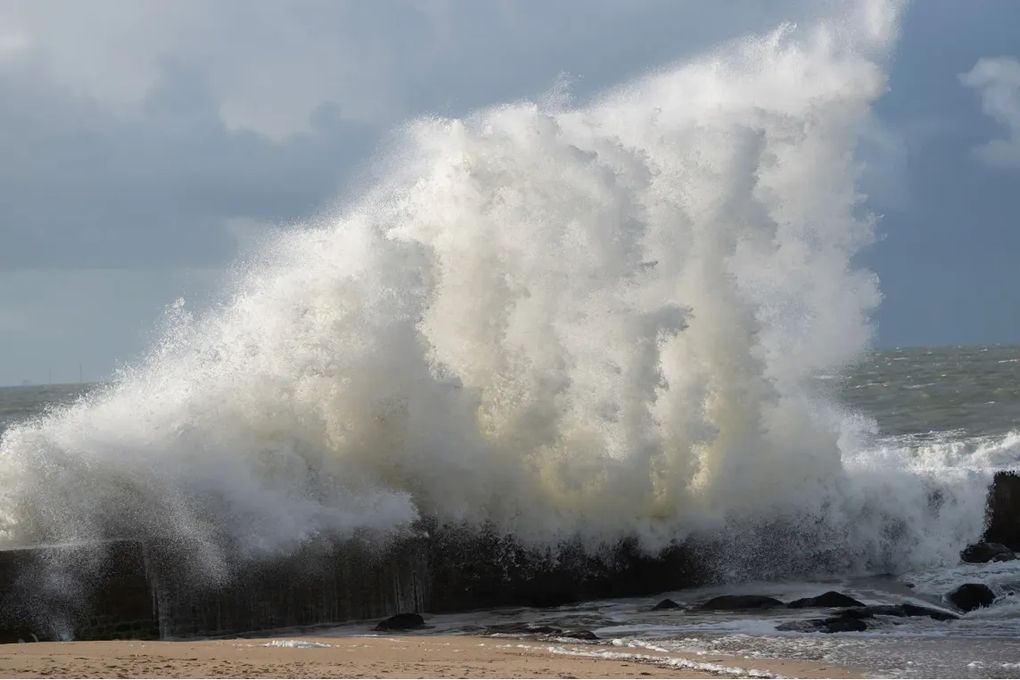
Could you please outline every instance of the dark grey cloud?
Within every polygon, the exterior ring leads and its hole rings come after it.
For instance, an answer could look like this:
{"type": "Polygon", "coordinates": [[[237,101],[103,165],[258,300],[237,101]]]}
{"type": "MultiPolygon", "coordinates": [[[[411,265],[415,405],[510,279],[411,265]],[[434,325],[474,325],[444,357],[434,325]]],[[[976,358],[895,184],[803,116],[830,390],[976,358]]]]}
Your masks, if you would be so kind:
{"type": "Polygon", "coordinates": [[[234,247],[229,221],[240,219],[269,223],[304,218],[327,196],[336,191],[354,164],[373,144],[378,130],[365,123],[343,119],[334,105],[323,103],[313,117],[310,129],[276,140],[256,131],[228,129],[218,112],[215,99],[199,71],[167,62],[140,106],[122,114],[56,87],[37,71],[0,63],[0,89],[7,97],[0,111],[0,243],[0,267],[93,267],[162,265],[209,265],[230,255],[234,247]]]}

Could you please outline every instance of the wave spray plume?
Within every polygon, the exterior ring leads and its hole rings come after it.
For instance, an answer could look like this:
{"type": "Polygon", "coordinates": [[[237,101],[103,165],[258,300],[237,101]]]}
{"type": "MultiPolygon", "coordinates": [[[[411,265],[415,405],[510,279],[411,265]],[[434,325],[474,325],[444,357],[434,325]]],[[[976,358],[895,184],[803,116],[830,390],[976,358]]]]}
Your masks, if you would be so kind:
{"type": "Polygon", "coordinates": [[[285,553],[313,537],[403,531],[421,517],[494,528],[532,546],[577,539],[593,547],[631,536],[651,551],[696,532],[777,522],[797,527],[861,567],[942,559],[981,530],[984,491],[979,479],[941,480],[941,510],[931,511],[932,482],[910,471],[844,464],[840,411],[810,388],[813,375],[839,370],[868,347],[869,315],[880,299],[876,277],[853,260],[872,239],[874,223],[854,186],[861,169],[854,155],[861,127],[887,83],[879,65],[895,34],[897,6],[869,1],[849,9],[838,23],[783,27],[631,82],[579,108],[556,98],[489,108],[462,119],[426,118],[409,124],[385,163],[385,178],[329,224],[290,230],[266,245],[221,306],[196,318],[175,307],[166,335],[147,360],[75,405],[6,431],[0,446],[0,516],[7,542],[17,543],[149,534],[183,541],[212,566],[233,557],[285,553]]]}

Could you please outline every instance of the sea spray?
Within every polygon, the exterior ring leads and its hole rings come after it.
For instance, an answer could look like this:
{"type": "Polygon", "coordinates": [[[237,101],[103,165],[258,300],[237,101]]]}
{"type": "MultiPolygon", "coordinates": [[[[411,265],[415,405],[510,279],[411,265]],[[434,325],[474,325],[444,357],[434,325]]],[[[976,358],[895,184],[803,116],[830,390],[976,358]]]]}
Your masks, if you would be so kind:
{"type": "Polygon", "coordinates": [[[409,124],[381,164],[383,180],[329,223],[290,230],[266,245],[220,306],[195,318],[176,306],[168,331],[148,359],[73,406],[6,431],[0,444],[0,516],[8,542],[66,541],[140,535],[178,542],[213,572],[240,558],[285,554],[315,537],[391,536],[425,517],[509,534],[525,546],[578,542],[594,549],[627,537],[651,552],[693,534],[721,536],[735,562],[755,545],[770,556],[802,546],[840,557],[839,568],[885,568],[946,558],[981,530],[983,499],[980,479],[933,480],[897,466],[844,465],[845,419],[810,385],[817,374],[837,372],[868,346],[870,314],[880,299],[876,278],[853,259],[873,238],[874,222],[855,187],[861,170],[855,155],[859,131],[886,84],[880,63],[895,34],[897,5],[865,1],[832,23],[776,29],[627,84],[577,108],[558,98],[493,107],[461,119],[426,118],[409,124]]]}

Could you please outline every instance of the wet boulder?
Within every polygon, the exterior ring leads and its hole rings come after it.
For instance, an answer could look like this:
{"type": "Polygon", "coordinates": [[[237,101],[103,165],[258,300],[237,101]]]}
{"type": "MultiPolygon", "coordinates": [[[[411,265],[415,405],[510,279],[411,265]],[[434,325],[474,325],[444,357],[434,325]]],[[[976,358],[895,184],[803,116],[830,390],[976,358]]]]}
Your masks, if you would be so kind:
{"type": "Polygon", "coordinates": [[[829,591],[821,595],[815,597],[799,599],[791,602],[787,605],[790,608],[824,608],[847,607],[857,607],[864,606],[864,603],[846,595],[835,591],[829,591]]]}
{"type": "Polygon", "coordinates": [[[680,608],[680,605],[671,599],[666,598],[662,600],[653,607],[651,611],[656,611],[678,609],[680,608]]]}
{"type": "Polygon", "coordinates": [[[563,631],[559,636],[559,637],[572,639],[594,641],[599,640],[598,636],[593,632],[589,630],[579,629],[581,630],[573,630],[563,631]]]}
{"type": "Polygon", "coordinates": [[[960,586],[951,592],[946,596],[948,601],[962,611],[967,612],[983,607],[988,607],[995,601],[995,594],[987,585],[976,583],[967,583],[960,586]]]}
{"type": "Polygon", "coordinates": [[[713,598],[707,601],[700,606],[701,609],[712,610],[746,610],[765,609],[781,607],[785,606],[783,602],[772,597],[757,595],[726,595],[713,598]]]}
{"type": "Polygon", "coordinates": [[[396,631],[420,629],[425,627],[425,623],[423,617],[416,613],[399,613],[380,622],[374,629],[377,631],[396,631]]]}
{"type": "Polygon", "coordinates": [[[1009,561],[1017,559],[1016,555],[1010,548],[1003,544],[994,542],[979,542],[966,547],[961,553],[961,557],[962,561],[970,563],[980,563],[1009,561]]]}
{"type": "Polygon", "coordinates": [[[843,632],[861,632],[867,630],[868,626],[866,622],[860,618],[840,615],[826,618],[790,622],[777,626],[777,630],[784,631],[807,632],[816,632],[829,634],[843,632]]]}
{"type": "Polygon", "coordinates": [[[908,617],[927,617],[941,621],[946,621],[958,619],[958,615],[944,610],[907,603],[896,605],[870,605],[843,610],[839,615],[843,617],[867,619],[877,616],[886,616],[903,618],[908,617]]]}

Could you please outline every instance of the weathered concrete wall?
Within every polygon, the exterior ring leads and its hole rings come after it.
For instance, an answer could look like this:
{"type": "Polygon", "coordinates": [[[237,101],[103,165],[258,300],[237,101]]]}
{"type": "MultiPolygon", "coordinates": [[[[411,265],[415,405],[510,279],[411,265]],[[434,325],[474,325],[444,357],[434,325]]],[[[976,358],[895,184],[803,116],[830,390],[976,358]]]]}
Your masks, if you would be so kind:
{"type": "Polygon", "coordinates": [[[254,564],[234,574],[226,583],[198,585],[185,574],[174,571],[172,558],[151,558],[158,603],[160,634],[162,638],[233,635],[252,631],[329,624],[362,619],[379,618],[406,611],[424,612],[428,601],[428,577],[423,547],[417,541],[404,541],[388,550],[378,551],[357,542],[313,546],[282,559],[254,564]]]}
{"type": "Polygon", "coordinates": [[[1020,551],[1020,474],[1013,472],[1001,472],[996,474],[989,492],[987,509],[988,517],[988,526],[984,536],[985,541],[1001,543],[1015,551],[1020,551]]]}
{"type": "Polygon", "coordinates": [[[122,540],[90,546],[66,546],[0,551],[0,639],[177,638],[236,635],[262,630],[321,625],[384,617],[401,612],[442,612],[515,604],[547,606],[588,598],[648,594],[694,584],[698,572],[687,549],[676,548],[657,558],[643,557],[626,542],[600,558],[568,546],[553,554],[526,550],[503,537],[432,527],[428,538],[408,538],[382,550],[356,541],[316,544],[285,558],[249,564],[218,583],[181,567],[184,562],[170,545],[122,540]]]}
{"type": "Polygon", "coordinates": [[[698,585],[705,581],[709,570],[696,559],[697,551],[686,545],[675,546],[654,557],[643,554],[632,543],[624,542],[598,555],[591,555],[577,546],[561,546],[555,553],[528,550],[507,539],[488,534],[475,534],[453,530],[433,529],[428,543],[430,590],[428,610],[436,613],[506,605],[551,606],[592,598],[650,595],[669,590],[698,585]]]}
{"type": "Polygon", "coordinates": [[[156,607],[142,544],[134,541],[114,541],[84,545],[61,545],[0,551],[0,641],[78,639],[156,638],[159,634],[156,607]]]}
{"type": "MultiPolygon", "coordinates": [[[[643,555],[626,541],[596,557],[576,547],[563,546],[554,553],[526,549],[503,537],[459,529],[444,529],[426,521],[421,528],[423,538],[408,538],[382,550],[356,541],[317,544],[285,558],[250,564],[219,583],[180,570],[182,561],[171,546],[129,540],[0,551],[0,641],[48,639],[171,638],[236,635],[260,630],[321,625],[388,616],[400,612],[444,612],[507,605],[549,606],[589,598],[646,595],[704,583],[712,571],[695,557],[703,552],[689,545],[677,545],[654,558],[643,555]]],[[[999,473],[989,491],[987,539],[1020,549],[1020,474],[999,473]]]]}

